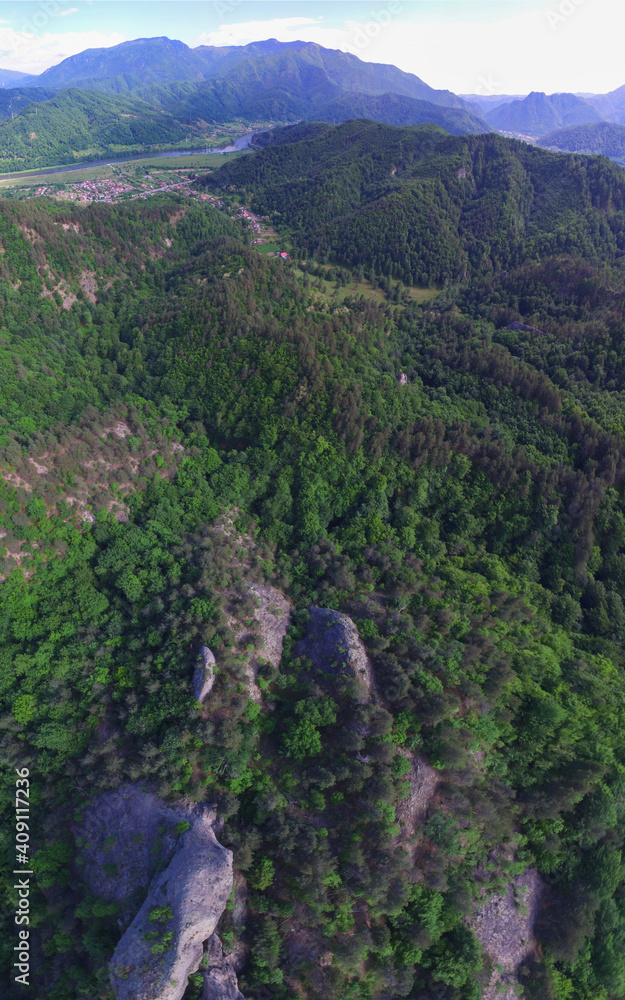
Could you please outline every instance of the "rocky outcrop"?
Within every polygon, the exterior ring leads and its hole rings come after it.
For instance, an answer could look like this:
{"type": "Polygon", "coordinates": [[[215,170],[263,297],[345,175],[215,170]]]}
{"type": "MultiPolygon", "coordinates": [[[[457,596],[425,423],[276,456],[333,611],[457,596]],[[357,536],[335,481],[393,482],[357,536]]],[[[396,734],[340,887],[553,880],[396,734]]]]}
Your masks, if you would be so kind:
{"type": "Polygon", "coordinates": [[[238,988],[238,983],[236,973],[223,952],[221,941],[214,933],[207,943],[206,952],[207,967],[204,976],[202,1000],[245,1000],[238,988]]]}
{"type": "Polygon", "coordinates": [[[175,853],[167,868],[153,879],[146,900],[116,947],[110,966],[112,987],[118,1000],[181,1000],[186,988],[189,974],[198,970],[203,952],[203,942],[211,937],[224,910],[233,885],[232,854],[218,843],[213,831],[214,813],[207,809],[191,816],[192,827],[180,837],[175,853]]]}
{"type": "Polygon", "coordinates": [[[196,667],[193,677],[193,691],[195,699],[202,703],[212,689],[215,679],[214,669],[216,665],[215,657],[212,651],[206,646],[202,646],[199,651],[199,657],[201,657],[201,663],[196,667]]]}
{"type": "Polygon", "coordinates": [[[410,761],[410,770],[407,774],[410,790],[408,795],[400,800],[396,808],[396,815],[400,828],[399,844],[407,849],[412,850],[421,838],[423,833],[423,828],[432,802],[437,790],[441,777],[440,773],[430,766],[423,757],[406,752],[406,756],[410,761]]]}
{"type": "Polygon", "coordinates": [[[228,616],[228,625],[232,630],[238,643],[246,643],[246,637],[252,638],[255,631],[261,640],[260,648],[246,651],[247,655],[244,665],[247,675],[249,696],[257,703],[262,703],[262,692],[258,682],[257,675],[263,663],[269,662],[276,669],[281,661],[284,638],[290,623],[291,605],[282,592],[270,585],[253,582],[247,583],[243,591],[243,596],[250,596],[254,608],[247,613],[238,611],[228,616]],[[251,619],[255,625],[248,625],[251,619]]]}
{"type": "Polygon", "coordinates": [[[166,866],[173,856],[179,836],[176,825],[189,820],[188,810],[169,808],[155,795],[135,785],[126,785],[117,790],[103,793],[86,808],[82,822],[73,828],[77,845],[77,864],[79,871],[90,890],[99,897],[119,904],[119,923],[122,928],[128,925],[141,905],[153,877],[158,869],[166,866]]]}
{"type": "Polygon", "coordinates": [[[313,606],[309,610],[310,618],[306,635],[297,645],[297,655],[308,657],[312,662],[314,668],[334,677],[348,676],[357,682],[360,689],[362,700],[367,700],[371,697],[374,685],[372,668],[365,648],[358,634],[357,628],[350,617],[335,610],[313,606]]]}
{"type": "Polygon", "coordinates": [[[523,961],[536,954],[537,948],[533,931],[540,906],[543,884],[537,871],[529,867],[524,873],[512,879],[505,894],[493,894],[471,921],[474,932],[495,966],[492,979],[483,995],[485,1000],[515,1000],[518,986],[515,973],[523,961]]]}
{"type": "Polygon", "coordinates": [[[260,634],[264,644],[260,656],[277,668],[281,660],[284,639],[290,622],[291,606],[282,592],[269,585],[252,583],[249,589],[258,603],[255,613],[255,619],[259,627],[260,634]]]}

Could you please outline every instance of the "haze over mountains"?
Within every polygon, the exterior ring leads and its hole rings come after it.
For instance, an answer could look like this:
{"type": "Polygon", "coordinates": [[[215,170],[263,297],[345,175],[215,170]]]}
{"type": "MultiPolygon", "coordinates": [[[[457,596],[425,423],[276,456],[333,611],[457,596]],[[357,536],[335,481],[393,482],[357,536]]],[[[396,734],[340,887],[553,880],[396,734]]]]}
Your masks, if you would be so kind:
{"type": "Polygon", "coordinates": [[[603,116],[589,102],[572,94],[556,94],[549,96],[539,92],[532,92],[524,99],[501,105],[486,113],[487,120],[496,128],[506,131],[523,132],[533,136],[539,136],[555,128],[592,122],[601,121],[603,116]]]}
{"type": "MultiPolygon", "coordinates": [[[[272,39],[247,45],[226,47],[202,46],[192,50],[182,42],[162,37],[132,40],[109,48],[93,49],[68,58],[38,76],[25,77],[19,82],[19,86],[36,86],[62,89],[70,85],[114,92],[177,81],[198,81],[225,77],[237,66],[248,66],[261,60],[292,53],[316,67],[320,76],[317,86],[323,82],[322,78],[325,73],[331,82],[346,90],[373,93],[391,92],[418,99],[425,99],[444,106],[465,107],[465,103],[449,91],[437,91],[412,74],[408,74],[392,66],[364,62],[349,54],[324,48],[316,44],[297,41],[285,43],[272,39]]],[[[273,71],[275,64],[264,64],[273,71]]]]}
{"type": "Polygon", "coordinates": [[[366,117],[390,124],[436,123],[453,134],[478,133],[491,130],[479,110],[447,90],[435,90],[416,76],[387,65],[366,63],[351,55],[305,42],[280,43],[274,39],[243,46],[223,47],[201,46],[195,49],[167,38],[137,39],[109,48],[89,50],[67,59],[36,77],[7,77],[0,98],[0,118],[13,119],[0,124],[0,170],[15,170],[90,159],[98,155],[113,155],[160,143],[196,143],[214,124],[236,121],[290,121],[320,119],[339,122],[356,117],[366,117]]]}
{"type": "MultiPolygon", "coordinates": [[[[337,124],[358,117],[398,126],[434,123],[452,134],[477,134],[495,130],[537,140],[560,129],[606,123],[625,125],[625,86],[605,95],[547,94],[534,91],[528,95],[455,95],[451,91],[434,89],[417,76],[392,66],[365,62],[350,54],[301,41],[285,43],[272,39],[240,46],[199,46],[193,49],[179,41],[164,37],[136,39],[108,48],[86,50],[33,77],[0,70],[0,170],[14,170],[87,160],[99,155],[114,156],[163,144],[196,144],[208,135],[209,127],[229,122],[322,120],[337,124]]],[[[581,152],[605,152],[607,133],[584,130],[581,152]]],[[[578,140],[577,133],[567,138],[567,149],[578,140]]]]}

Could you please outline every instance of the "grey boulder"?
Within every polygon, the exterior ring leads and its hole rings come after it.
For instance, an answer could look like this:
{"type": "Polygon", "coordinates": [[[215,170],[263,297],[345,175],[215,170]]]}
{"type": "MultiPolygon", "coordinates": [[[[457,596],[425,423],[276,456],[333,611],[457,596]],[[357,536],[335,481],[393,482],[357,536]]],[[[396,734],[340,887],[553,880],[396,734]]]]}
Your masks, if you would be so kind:
{"type": "Polygon", "coordinates": [[[204,974],[204,982],[202,1000],[245,1000],[238,988],[238,983],[236,973],[223,952],[221,941],[214,933],[207,943],[206,957],[208,961],[208,966],[204,974]]]}
{"type": "Polygon", "coordinates": [[[207,810],[193,818],[191,828],[180,837],[177,850],[167,868],[153,880],[146,900],[117,946],[110,964],[111,984],[118,1000],[181,1000],[186,989],[188,976],[199,968],[203,952],[203,944],[213,933],[223,913],[233,885],[232,853],[217,842],[213,829],[214,813],[207,810]]]}
{"type": "Polygon", "coordinates": [[[366,650],[360,638],[355,624],[350,617],[333,609],[311,606],[309,610],[310,619],[305,637],[298,643],[297,653],[310,659],[314,667],[321,672],[338,678],[346,675],[359,684],[361,700],[368,700],[371,696],[374,682],[371,664],[366,650]]]}
{"type": "Polygon", "coordinates": [[[203,702],[212,689],[215,680],[214,669],[216,662],[213,652],[207,646],[202,646],[199,651],[202,663],[196,667],[193,677],[193,692],[196,700],[203,702]]]}

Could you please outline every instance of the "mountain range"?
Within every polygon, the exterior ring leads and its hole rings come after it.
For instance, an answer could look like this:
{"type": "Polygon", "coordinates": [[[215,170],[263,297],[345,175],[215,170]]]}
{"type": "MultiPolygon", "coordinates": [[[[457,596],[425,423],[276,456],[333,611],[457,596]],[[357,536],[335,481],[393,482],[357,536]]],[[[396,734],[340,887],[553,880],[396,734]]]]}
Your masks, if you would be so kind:
{"type": "Polygon", "coordinates": [[[242,46],[201,46],[193,50],[180,41],[162,37],[132,40],[108,48],[88,50],[70,57],[39,75],[21,79],[18,85],[63,89],[69,86],[117,92],[139,89],[170,82],[224,79],[235,69],[240,68],[245,80],[262,64],[267,74],[281,69],[281,64],[261,62],[274,57],[290,56],[315,69],[318,75],[316,88],[333,84],[343,90],[373,94],[390,92],[451,107],[466,107],[465,102],[449,91],[433,89],[413,74],[406,73],[391,65],[367,63],[350,54],[325,48],[314,43],[295,41],[286,43],[271,39],[242,46]]]}
{"type": "MultiPolygon", "coordinates": [[[[418,77],[390,65],[364,62],[351,54],[300,41],[286,43],[271,39],[240,46],[199,46],[193,49],[179,41],[161,37],[136,39],[107,48],[90,49],[66,59],[35,77],[0,70],[0,169],[11,170],[89,159],[94,155],[114,156],[125,150],[152,147],[156,144],[193,142],[206,133],[209,126],[231,122],[322,120],[338,124],[353,118],[367,118],[386,124],[408,126],[427,123],[438,125],[453,134],[474,134],[498,131],[538,139],[558,130],[601,123],[625,124],[625,86],[604,95],[532,92],[528,95],[455,95],[451,91],[434,89],[418,77]],[[34,112],[24,110],[35,104],[38,128],[27,127],[34,112]]],[[[606,132],[585,129],[581,152],[604,152],[606,132]]],[[[575,142],[580,133],[570,133],[564,141],[575,142]]]]}
{"type": "Polygon", "coordinates": [[[590,102],[574,95],[565,93],[548,96],[541,92],[532,92],[526,98],[500,105],[484,114],[489,123],[499,130],[523,133],[533,136],[539,136],[556,128],[601,121],[603,116],[590,102]]]}
{"type": "Polygon", "coordinates": [[[89,50],[70,57],[36,77],[9,77],[0,93],[0,170],[11,171],[119,155],[123,152],[149,150],[160,144],[187,144],[209,135],[212,126],[229,122],[324,120],[337,122],[363,117],[394,125],[435,124],[456,135],[491,131],[479,109],[446,90],[436,90],[417,77],[391,66],[364,62],[352,55],[304,42],[282,43],[272,39],[243,46],[190,48],[181,42],[164,38],[137,39],[109,48],[89,50]]]}

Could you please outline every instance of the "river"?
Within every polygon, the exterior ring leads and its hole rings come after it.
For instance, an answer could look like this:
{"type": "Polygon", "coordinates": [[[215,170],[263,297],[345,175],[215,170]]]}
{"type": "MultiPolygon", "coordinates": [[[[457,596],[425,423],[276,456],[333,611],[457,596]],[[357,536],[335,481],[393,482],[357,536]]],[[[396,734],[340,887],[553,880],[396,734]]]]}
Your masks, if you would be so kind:
{"type": "MultiPolygon", "coordinates": [[[[56,174],[85,169],[90,167],[110,165],[117,163],[123,163],[138,160],[191,155],[212,154],[222,154],[239,151],[249,146],[254,133],[250,133],[237,138],[233,144],[224,148],[214,148],[170,150],[152,154],[148,153],[135,154],[124,157],[97,160],[50,167],[38,168],[17,173],[14,178],[16,185],[21,178],[56,174]]],[[[12,179],[12,172],[0,173],[0,180],[12,179]]]]}

